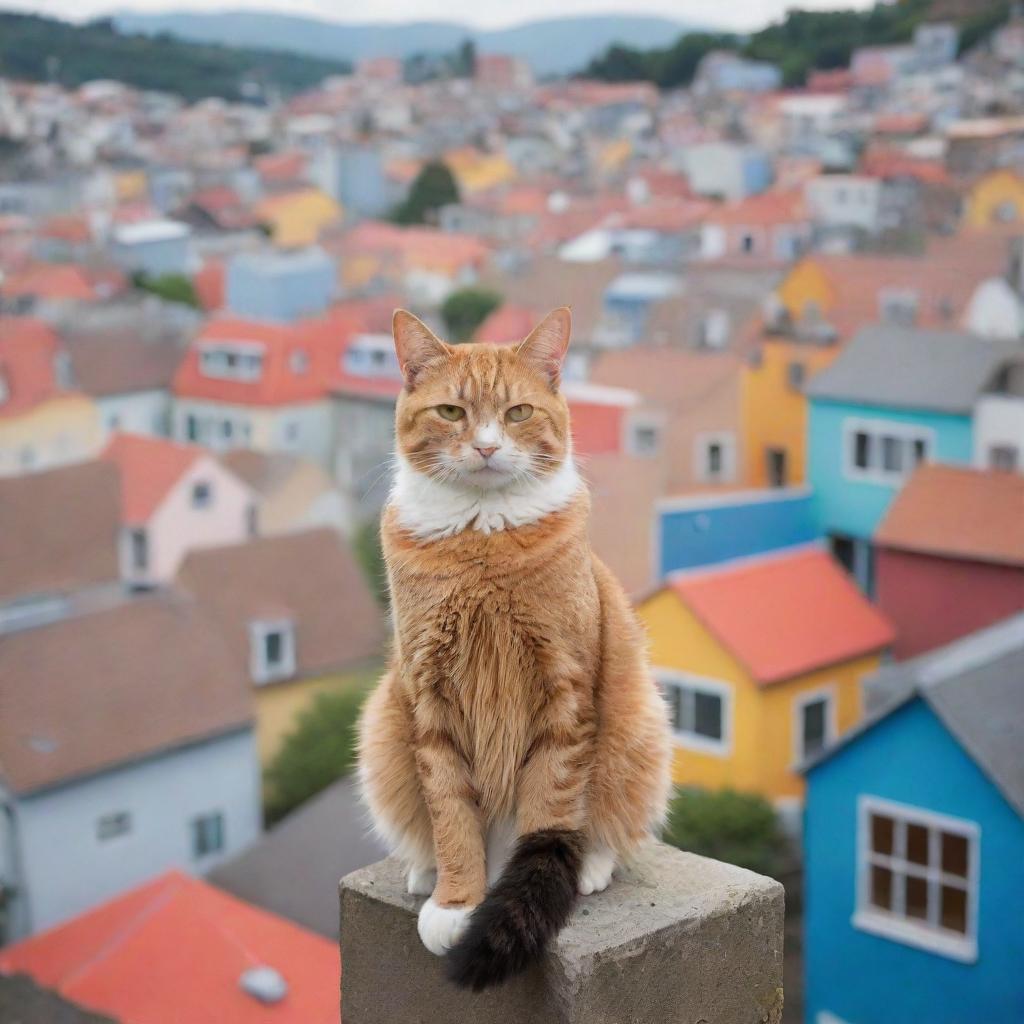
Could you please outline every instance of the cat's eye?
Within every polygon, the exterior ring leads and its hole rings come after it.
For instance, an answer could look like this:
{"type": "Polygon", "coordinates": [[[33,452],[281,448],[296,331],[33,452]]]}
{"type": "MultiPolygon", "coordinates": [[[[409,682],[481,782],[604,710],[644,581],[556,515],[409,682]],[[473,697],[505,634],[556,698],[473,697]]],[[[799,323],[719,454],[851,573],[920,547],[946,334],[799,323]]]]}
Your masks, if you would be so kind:
{"type": "Polygon", "coordinates": [[[453,422],[458,421],[464,418],[466,414],[464,409],[460,406],[448,404],[437,405],[436,410],[443,419],[453,422]]]}
{"type": "Polygon", "coordinates": [[[506,415],[509,420],[513,422],[522,422],[529,418],[533,412],[533,406],[528,404],[519,404],[508,409],[506,415]]]}

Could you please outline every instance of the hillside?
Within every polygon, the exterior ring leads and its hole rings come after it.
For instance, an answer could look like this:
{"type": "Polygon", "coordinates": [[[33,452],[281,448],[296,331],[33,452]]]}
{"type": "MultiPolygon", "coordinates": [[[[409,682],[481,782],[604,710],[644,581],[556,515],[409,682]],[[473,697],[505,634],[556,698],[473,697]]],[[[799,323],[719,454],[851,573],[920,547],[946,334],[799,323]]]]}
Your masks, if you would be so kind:
{"type": "Polygon", "coordinates": [[[692,33],[681,36],[671,46],[643,49],[616,44],[581,69],[582,76],[612,81],[649,80],[664,88],[688,85],[701,58],[712,49],[732,49],[754,59],[768,61],[781,67],[786,85],[801,85],[811,70],[847,67],[853,50],[861,46],[898,44],[910,40],[917,25],[932,20],[954,20],[961,29],[961,49],[968,49],[1008,18],[1011,0],[883,0],[870,9],[812,11],[791,9],[783,20],[746,37],[729,34],[692,33]]]}
{"type": "Polygon", "coordinates": [[[486,30],[452,22],[430,21],[407,23],[342,23],[301,16],[255,11],[238,10],[215,13],[171,12],[156,14],[126,12],[114,16],[115,23],[126,31],[151,33],[166,32],[182,39],[277,49],[352,61],[379,56],[407,57],[417,53],[451,52],[469,37],[480,52],[506,53],[526,59],[538,74],[564,74],[575,70],[614,43],[643,48],[663,45],[689,27],[679,21],[643,15],[578,16],[538,20],[507,28],[486,30]]]}
{"type": "Polygon", "coordinates": [[[347,72],[351,67],[343,60],[329,60],[265,49],[242,48],[196,43],[165,36],[132,35],[115,28],[109,21],[75,25],[47,17],[0,12],[0,77],[37,81],[53,79],[66,86],[75,86],[93,79],[115,79],[140,88],[172,92],[192,101],[208,96],[239,99],[247,82],[291,93],[306,89],[329,75],[347,72]]]}

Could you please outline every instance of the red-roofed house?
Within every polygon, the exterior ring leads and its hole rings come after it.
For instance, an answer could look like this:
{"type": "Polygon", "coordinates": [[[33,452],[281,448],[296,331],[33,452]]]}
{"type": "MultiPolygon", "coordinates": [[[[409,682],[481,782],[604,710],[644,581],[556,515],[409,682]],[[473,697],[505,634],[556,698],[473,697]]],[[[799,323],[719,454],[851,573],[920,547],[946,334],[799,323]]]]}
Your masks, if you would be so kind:
{"type": "Polygon", "coordinates": [[[70,361],[52,328],[42,321],[24,317],[0,317],[0,477],[51,468],[91,458],[101,446],[103,433],[99,408],[92,399],[74,390],[70,361]]]}
{"type": "Polygon", "coordinates": [[[875,534],[877,602],[898,628],[894,652],[897,659],[909,658],[942,646],[1024,610],[1024,475],[935,464],[920,466],[893,501],[875,534]]]}
{"type": "Polygon", "coordinates": [[[808,247],[811,237],[811,220],[800,192],[768,191],[721,205],[707,213],[704,219],[702,243],[702,257],[707,260],[721,260],[746,264],[755,263],[761,265],[784,264],[796,258],[808,247]]]}
{"type": "Polygon", "coordinates": [[[3,295],[10,300],[29,300],[35,302],[94,302],[98,297],[96,291],[83,269],[73,264],[37,263],[24,270],[5,278],[3,282],[3,295]]]}
{"type": "Polygon", "coordinates": [[[819,547],[800,547],[670,577],[665,586],[640,604],[640,614],[650,634],[655,671],[668,699],[677,748],[673,777],[678,784],[737,789],[761,794],[789,808],[803,797],[803,780],[795,768],[856,724],[861,716],[861,680],[878,667],[882,652],[894,641],[894,631],[885,616],[871,605],[837,563],[819,547]]]}
{"type": "Polygon", "coordinates": [[[341,372],[341,357],[353,335],[362,328],[363,317],[357,312],[340,308],[320,318],[285,325],[226,316],[212,318],[192,344],[175,377],[172,433],[177,440],[203,444],[218,450],[242,447],[267,452],[284,451],[305,456],[329,469],[333,434],[327,394],[341,372]]]}
{"type": "Polygon", "coordinates": [[[0,973],[24,973],[79,1006],[108,1015],[126,1024],[337,1024],[340,965],[335,943],[178,871],[170,871],[60,925],[0,951],[0,973]]]}
{"type": "Polygon", "coordinates": [[[164,439],[116,433],[100,457],[118,466],[121,478],[121,504],[122,534],[120,548],[122,577],[134,585],[149,586],[172,580],[186,554],[191,550],[240,542],[256,533],[256,498],[251,488],[202,447],[180,444],[164,439]]]}

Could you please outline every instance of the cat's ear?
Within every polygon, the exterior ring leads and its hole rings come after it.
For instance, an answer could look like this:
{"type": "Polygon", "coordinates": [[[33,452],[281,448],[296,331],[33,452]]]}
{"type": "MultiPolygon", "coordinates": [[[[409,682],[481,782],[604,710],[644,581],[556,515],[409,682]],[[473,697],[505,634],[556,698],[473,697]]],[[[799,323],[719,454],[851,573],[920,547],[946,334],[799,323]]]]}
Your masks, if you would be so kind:
{"type": "Polygon", "coordinates": [[[547,376],[552,386],[558,388],[561,367],[568,347],[571,333],[571,313],[569,307],[561,307],[550,312],[519,346],[517,350],[518,355],[547,376]]]}
{"type": "Polygon", "coordinates": [[[434,335],[432,331],[418,318],[404,309],[397,309],[393,316],[393,335],[399,364],[407,385],[412,388],[417,376],[428,363],[448,355],[450,351],[449,347],[434,335]]]}

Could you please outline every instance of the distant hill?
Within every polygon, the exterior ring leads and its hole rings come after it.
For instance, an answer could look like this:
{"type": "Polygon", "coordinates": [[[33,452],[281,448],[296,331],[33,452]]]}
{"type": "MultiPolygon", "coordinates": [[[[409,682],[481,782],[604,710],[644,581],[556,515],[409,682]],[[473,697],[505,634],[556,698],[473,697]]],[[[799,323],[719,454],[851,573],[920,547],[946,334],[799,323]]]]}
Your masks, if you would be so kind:
{"type": "Polygon", "coordinates": [[[581,16],[532,21],[504,29],[483,30],[452,22],[370,23],[347,24],[308,17],[259,11],[236,10],[218,13],[173,12],[154,14],[128,12],[113,15],[115,23],[124,30],[152,34],[163,32],[188,40],[285,50],[328,58],[353,61],[376,56],[406,57],[416,53],[450,52],[468,37],[474,40],[479,51],[511,54],[526,59],[537,74],[565,74],[581,66],[616,42],[638,48],[664,46],[692,26],[662,17],[635,15],[581,16]]]}
{"type": "Polygon", "coordinates": [[[128,34],[107,21],[76,25],[46,17],[0,12],[0,76],[35,81],[54,80],[68,87],[95,79],[115,79],[140,88],[171,92],[192,100],[214,95],[234,100],[244,96],[247,84],[275,88],[289,94],[309,88],[328,75],[350,71],[350,65],[343,60],[289,54],[275,48],[260,49],[201,44],[161,35],[128,34]]]}

